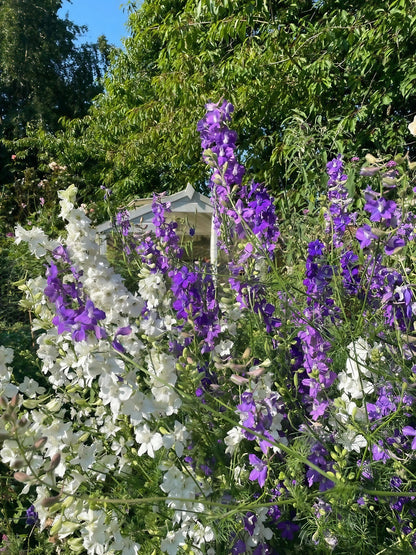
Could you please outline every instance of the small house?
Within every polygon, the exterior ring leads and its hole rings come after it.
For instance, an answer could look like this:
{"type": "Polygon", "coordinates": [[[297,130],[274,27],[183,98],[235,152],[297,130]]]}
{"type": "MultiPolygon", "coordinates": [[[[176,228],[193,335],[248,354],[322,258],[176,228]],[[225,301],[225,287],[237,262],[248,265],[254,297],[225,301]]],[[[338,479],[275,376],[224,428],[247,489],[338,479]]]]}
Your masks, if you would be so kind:
{"type": "MultiPolygon", "coordinates": [[[[196,191],[189,183],[185,189],[174,194],[163,197],[162,202],[170,203],[170,212],[165,215],[167,221],[176,221],[178,225],[177,232],[184,241],[192,240],[192,251],[200,258],[210,259],[214,264],[217,258],[217,239],[212,221],[213,209],[211,201],[208,197],[196,191]]],[[[152,207],[153,197],[132,200],[125,208],[128,210],[132,233],[139,237],[147,234],[155,229],[152,222],[153,216],[152,207]]],[[[96,230],[99,236],[102,253],[106,251],[108,238],[114,226],[110,220],[97,226],[96,230]]]]}

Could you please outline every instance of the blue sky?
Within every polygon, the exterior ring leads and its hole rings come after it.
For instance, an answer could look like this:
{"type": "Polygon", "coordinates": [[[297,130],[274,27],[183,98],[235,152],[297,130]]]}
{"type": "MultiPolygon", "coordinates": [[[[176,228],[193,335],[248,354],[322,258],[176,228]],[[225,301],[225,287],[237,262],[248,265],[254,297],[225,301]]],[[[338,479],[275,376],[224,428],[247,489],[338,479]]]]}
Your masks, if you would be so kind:
{"type": "Polygon", "coordinates": [[[58,12],[60,17],[64,18],[68,12],[69,19],[78,25],[88,25],[88,32],[82,36],[81,42],[95,42],[100,35],[104,34],[110,43],[120,47],[122,46],[121,39],[127,36],[128,32],[125,24],[128,18],[126,8],[123,12],[123,5],[126,6],[128,0],[72,0],[71,4],[68,0],[63,0],[63,8],[58,12]]]}

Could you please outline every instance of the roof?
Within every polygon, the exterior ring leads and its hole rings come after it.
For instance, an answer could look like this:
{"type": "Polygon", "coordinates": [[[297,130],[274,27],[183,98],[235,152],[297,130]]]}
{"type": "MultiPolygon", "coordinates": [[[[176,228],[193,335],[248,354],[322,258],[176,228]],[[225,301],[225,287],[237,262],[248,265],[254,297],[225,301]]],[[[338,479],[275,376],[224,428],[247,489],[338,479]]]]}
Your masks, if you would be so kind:
{"type": "MultiPolygon", "coordinates": [[[[211,218],[213,211],[211,200],[206,196],[196,192],[192,185],[188,184],[184,190],[162,198],[162,203],[171,203],[171,213],[166,214],[168,220],[187,219],[191,227],[194,227],[196,235],[209,235],[211,227],[211,218]]],[[[138,206],[132,210],[129,210],[130,222],[133,230],[142,231],[147,231],[154,230],[152,206],[153,198],[146,199],[138,199],[129,203],[138,206]]],[[[103,234],[109,233],[113,227],[110,220],[101,224],[96,227],[97,232],[103,234]]]]}

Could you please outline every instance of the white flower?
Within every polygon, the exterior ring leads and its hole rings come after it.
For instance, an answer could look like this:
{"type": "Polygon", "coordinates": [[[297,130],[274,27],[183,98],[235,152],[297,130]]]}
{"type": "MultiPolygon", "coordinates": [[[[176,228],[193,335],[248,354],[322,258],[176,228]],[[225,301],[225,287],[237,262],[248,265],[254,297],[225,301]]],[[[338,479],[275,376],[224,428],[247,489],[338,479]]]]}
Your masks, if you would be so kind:
{"type": "Polygon", "coordinates": [[[151,309],[155,308],[159,306],[160,302],[163,298],[166,292],[166,287],[164,282],[163,277],[160,272],[153,273],[155,274],[150,274],[146,277],[142,278],[139,283],[139,292],[143,299],[147,301],[147,306],[151,309]]]}
{"type": "Polygon", "coordinates": [[[62,449],[67,445],[73,444],[77,441],[77,437],[73,431],[71,422],[65,422],[55,417],[48,426],[41,425],[38,429],[40,434],[47,437],[47,440],[44,447],[46,456],[51,457],[58,452],[62,453],[62,449]]]}
{"type": "Polygon", "coordinates": [[[0,452],[0,457],[2,462],[7,465],[11,467],[15,466],[15,462],[21,459],[21,454],[17,442],[14,440],[5,440],[2,445],[3,446],[0,452]]]}
{"type": "Polygon", "coordinates": [[[175,420],[175,428],[173,433],[169,434],[165,434],[163,437],[163,444],[166,449],[170,449],[173,445],[175,448],[175,452],[178,457],[182,457],[184,449],[186,442],[190,435],[185,426],[184,426],[179,422],[175,420]]]}
{"type": "Polygon", "coordinates": [[[361,449],[367,447],[367,442],[362,434],[358,434],[354,429],[349,429],[340,435],[339,441],[343,447],[349,451],[355,451],[359,454],[361,449]]]}
{"type": "Polygon", "coordinates": [[[183,532],[180,530],[178,531],[169,531],[165,539],[161,543],[161,547],[160,545],[162,551],[168,553],[168,555],[175,555],[178,553],[179,547],[185,545],[185,540],[183,532]]]}
{"type": "Polygon", "coordinates": [[[408,128],[410,132],[413,136],[416,136],[416,115],[413,120],[408,126],[408,128]]]}
{"type": "Polygon", "coordinates": [[[99,381],[100,389],[99,395],[105,405],[109,404],[113,415],[115,418],[119,416],[121,403],[128,400],[132,394],[131,388],[119,381],[116,375],[107,373],[100,377],[99,381]]]}
{"type": "Polygon", "coordinates": [[[53,251],[59,244],[59,242],[50,240],[43,230],[37,227],[34,227],[30,230],[25,230],[19,223],[15,229],[15,241],[17,245],[22,241],[27,243],[30,251],[37,259],[45,256],[48,251],[53,251]]]}
{"type": "Polygon", "coordinates": [[[273,533],[271,529],[264,526],[263,522],[267,519],[267,514],[268,508],[264,507],[259,509],[256,513],[257,519],[255,524],[255,528],[253,534],[248,539],[246,543],[249,547],[254,547],[265,540],[269,540],[273,537],[273,533]]]}
{"type": "Polygon", "coordinates": [[[353,417],[354,421],[358,422],[362,422],[366,420],[366,412],[364,407],[359,407],[355,402],[350,400],[349,396],[344,392],[339,400],[340,400],[345,404],[345,408],[338,408],[336,415],[336,420],[341,423],[345,424],[349,421],[351,416],[353,417]]]}
{"type": "Polygon", "coordinates": [[[227,436],[224,439],[224,441],[227,446],[225,452],[232,455],[241,441],[244,439],[243,431],[240,426],[236,426],[227,432],[227,436]]]}
{"type": "Polygon", "coordinates": [[[214,533],[211,527],[207,526],[203,526],[200,522],[196,521],[194,526],[189,530],[188,536],[192,539],[196,546],[200,547],[204,543],[212,541],[215,537],[214,533]]]}
{"type": "Polygon", "coordinates": [[[229,355],[234,344],[231,340],[221,340],[219,344],[215,346],[214,350],[216,354],[217,354],[221,357],[225,357],[229,355]]]}
{"type": "Polygon", "coordinates": [[[62,219],[66,219],[68,215],[74,207],[74,204],[76,200],[77,189],[75,185],[71,184],[66,190],[62,190],[58,191],[58,196],[61,200],[60,201],[61,211],[60,216],[62,219]]]}
{"type": "MultiPolygon", "coordinates": [[[[0,372],[3,372],[6,367],[7,364],[11,364],[13,360],[13,349],[4,347],[5,346],[0,346],[0,372]]],[[[6,378],[9,379],[10,375],[9,373],[6,378]]]]}
{"type": "Polygon", "coordinates": [[[9,383],[2,383],[4,384],[0,384],[0,395],[1,395],[9,399],[13,398],[19,391],[16,385],[9,383]]]}
{"type": "Polygon", "coordinates": [[[28,397],[32,398],[38,395],[42,395],[46,391],[44,387],[39,386],[39,383],[35,380],[25,375],[23,382],[18,386],[21,393],[25,394],[28,397]]]}
{"type": "Polygon", "coordinates": [[[169,495],[174,491],[178,491],[182,490],[182,485],[185,479],[185,477],[181,471],[175,466],[168,469],[163,478],[163,482],[160,489],[169,495]]]}
{"type": "MultiPolygon", "coordinates": [[[[116,551],[121,551],[121,555],[137,555],[140,549],[140,545],[129,538],[121,535],[120,531],[116,528],[113,532],[114,537],[114,541],[109,547],[111,550],[111,552],[116,551]]],[[[112,529],[116,526],[112,523],[113,524],[112,529]]],[[[118,529],[118,522],[116,525],[118,529]]]]}
{"type": "Polygon", "coordinates": [[[242,478],[243,478],[247,475],[248,475],[245,465],[241,466],[236,465],[233,470],[233,477],[236,483],[241,486],[242,485],[242,478]]]}
{"type": "Polygon", "coordinates": [[[121,412],[119,413],[130,416],[131,425],[136,426],[145,420],[149,420],[156,410],[154,404],[153,399],[146,397],[140,390],[136,390],[132,396],[128,400],[123,402],[121,412]]]}
{"type": "Polygon", "coordinates": [[[161,434],[158,432],[155,433],[150,431],[149,425],[145,424],[141,428],[135,430],[135,436],[137,443],[141,444],[137,455],[142,456],[145,452],[152,458],[154,458],[154,452],[160,449],[163,445],[163,440],[161,434]]]}
{"type": "Polygon", "coordinates": [[[177,379],[176,368],[176,363],[173,356],[158,352],[153,350],[147,359],[149,379],[152,393],[154,397],[156,408],[162,413],[169,415],[176,413],[181,405],[181,400],[179,396],[175,391],[173,387],[176,383],[177,379]]]}
{"type": "Polygon", "coordinates": [[[340,372],[338,376],[338,389],[344,392],[354,399],[362,399],[364,394],[370,394],[374,392],[374,385],[370,382],[366,380],[355,379],[345,372],[340,372]]]}
{"type": "Polygon", "coordinates": [[[85,473],[94,463],[96,459],[96,454],[97,450],[101,451],[102,447],[101,442],[95,441],[92,445],[88,446],[84,444],[77,445],[77,450],[78,456],[71,460],[71,464],[79,464],[85,473]]]}
{"type": "Polygon", "coordinates": [[[69,478],[68,482],[65,487],[65,492],[68,493],[72,494],[76,492],[79,487],[83,482],[87,481],[87,477],[83,474],[81,474],[75,471],[72,471],[70,475],[67,477],[69,478]]]}
{"type": "Polygon", "coordinates": [[[84,522],[80,529],[81,535],[83,539],[83,545],[89,554],[103,555],[108,552],[107,549],[107,544],[109,539],[107,533],[107,526],[105,522],[105,512],[102,510],[95,511],[91,509],[83,512],[78,515],[78,520],[84,520],[84,522]]]}

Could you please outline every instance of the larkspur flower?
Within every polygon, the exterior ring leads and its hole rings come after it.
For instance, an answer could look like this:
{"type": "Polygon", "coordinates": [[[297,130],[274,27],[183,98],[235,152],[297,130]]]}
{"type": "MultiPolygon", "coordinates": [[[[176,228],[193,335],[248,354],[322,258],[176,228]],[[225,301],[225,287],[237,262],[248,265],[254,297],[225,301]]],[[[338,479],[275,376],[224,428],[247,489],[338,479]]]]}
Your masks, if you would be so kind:
{"type": "Polygon", "coordinates": [[[410,426],[405,426],[402,430],[403,435],[409,437],[413,437],[411,448],[414,450],[416,450],[416,429],[410,426]]]}
{"type": "Polygon", "coordinates": [[[368,224],[364,224],[363,226],[357,229],[356,233],[356,237],[359,242],[361,250],[362,249],[363,249],[370,246],[373,240],[378,238],[377,237],[372,231],[371,228],[368,224]]]}
{"type": "Polygon", "coordinates": [[[267,463],[266,463],[253,454],[249,454],[249,460],[250,464],[254,467],[249,476],[250,481],[258,481],[260,487],[263,488],[266,481],[268,470],[267,463]]]}
{"type": "Polygon", "coordinates": [[[32,526],[38,523],[39,520],[38,515],[33,504],[26,510],[26,525],[28,526],[32,526]]]}

